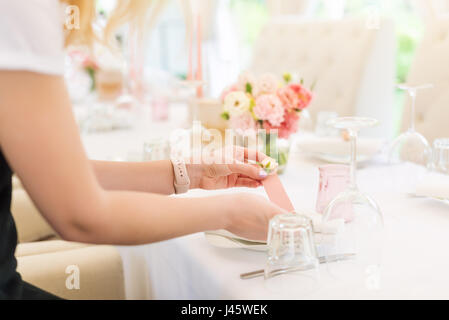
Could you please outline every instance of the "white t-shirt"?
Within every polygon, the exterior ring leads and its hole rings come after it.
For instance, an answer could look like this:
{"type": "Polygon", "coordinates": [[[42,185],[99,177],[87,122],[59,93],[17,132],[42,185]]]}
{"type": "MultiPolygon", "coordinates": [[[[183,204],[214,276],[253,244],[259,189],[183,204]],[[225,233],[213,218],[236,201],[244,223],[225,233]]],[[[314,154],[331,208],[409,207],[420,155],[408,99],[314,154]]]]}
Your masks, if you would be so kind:
{"type": "Polygon", "coordinates": [[[63,26],[64,20],[63,7],[58,0],[0,0],[0,70],[22,70],[48,74],[62,75],[64,71],[64,35],[63,26]]]}

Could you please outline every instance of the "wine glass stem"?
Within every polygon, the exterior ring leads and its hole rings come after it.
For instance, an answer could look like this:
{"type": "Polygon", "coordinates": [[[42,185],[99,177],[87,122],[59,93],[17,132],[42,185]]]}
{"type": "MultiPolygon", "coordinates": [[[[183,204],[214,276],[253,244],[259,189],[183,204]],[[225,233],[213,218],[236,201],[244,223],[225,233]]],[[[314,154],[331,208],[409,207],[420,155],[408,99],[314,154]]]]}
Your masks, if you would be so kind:
{"type": "Polygon", "coordinates": [[[411,106],[410,131],[415,131],[415,121],[416,103],[416,90],[411,90],[410,89],[409,94],[411,98],[411,106]]]}
{"type": "Polygon", "coordinates": [[[351,149],[350,164],[350,183],[349,188],[352,190],[357,190],[356,172],[357,168],[357,163],[356,159],[357,153],[357,131],[352,129],[348,129],[348,131],[350,138],[351,149]]]}

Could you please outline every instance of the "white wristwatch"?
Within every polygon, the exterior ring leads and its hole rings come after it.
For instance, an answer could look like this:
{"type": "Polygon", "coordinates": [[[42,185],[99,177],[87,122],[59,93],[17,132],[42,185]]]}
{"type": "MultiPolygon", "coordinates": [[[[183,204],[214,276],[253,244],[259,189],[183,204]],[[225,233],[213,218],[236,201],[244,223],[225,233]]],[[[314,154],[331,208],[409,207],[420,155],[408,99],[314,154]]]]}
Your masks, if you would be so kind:
{"type": "Polygon", "coordinates": [[[171,159],[171,161],[173,166],[174,174],[174,186],[176,194],[180,194],[185,193],[189,190],[190,185],[190,181],[186,167],[185,161],[181,159],[171,159]]]}

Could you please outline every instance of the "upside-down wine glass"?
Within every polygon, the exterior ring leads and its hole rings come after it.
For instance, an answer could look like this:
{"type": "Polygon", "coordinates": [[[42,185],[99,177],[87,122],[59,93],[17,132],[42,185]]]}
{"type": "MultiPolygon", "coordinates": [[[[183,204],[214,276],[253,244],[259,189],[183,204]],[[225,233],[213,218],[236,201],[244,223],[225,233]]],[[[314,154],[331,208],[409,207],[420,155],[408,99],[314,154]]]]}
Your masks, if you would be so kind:
{"type": "Polygon", "coordinates": [[[357,186],[356,175],[357,136],[360,129],[374,126],[379,122],[375,119],[360,117],[342,117],[329,120],[328,125],[341,130],[345,130],[349,133],[351,145],[350,168],[350,181],[346,189],[334,198],[325,209],[323,215],[323,223],[325,224],[335,219],[344,219],[345,223],[343,228],[333,235],[326,235],[326,239],[321,246],[323,253],[327,260],[327,269],[338,279],[360,277],[360,280],[365,281],[367,276],[379,269],[383,235],[383,216],[376,202],[368,195],[360,191],[357,186]],[[353,259],[347,261],[335,262],[326,258],[336,254],[345,254],[347,253],[355,254],[353,259]]]}
{"type": "Polygon", "coordinates": [[[411,99],[410,128],[397,137],[392,143],[389,152],[389,163],[394,164],[406,162],[411,162],[419,164],[426,165],[430,159],[431,153],[431,148],[426,138],[421,134],[415,130],[415,118],[416,102],[417,90],[432,88],[433,84],[416,85],[400,84],[396,87],[407,92],[411,99]]]}
{"type": "Polygon", "coordinates": [[[138,82],[137,80],[139,71],[143,68],[141,58],[142,53],[139,51],[143,50],[141,46],[137,45],[138,34],[137,36],[131,27],[126,36],[121,38],[120,43],[121,41],[123,60],[123,87],[122,91],[115,101],[116,108],[132,110],[140,103],[133,91],[139,88],[132,88],[137,86],[138,82]]]}

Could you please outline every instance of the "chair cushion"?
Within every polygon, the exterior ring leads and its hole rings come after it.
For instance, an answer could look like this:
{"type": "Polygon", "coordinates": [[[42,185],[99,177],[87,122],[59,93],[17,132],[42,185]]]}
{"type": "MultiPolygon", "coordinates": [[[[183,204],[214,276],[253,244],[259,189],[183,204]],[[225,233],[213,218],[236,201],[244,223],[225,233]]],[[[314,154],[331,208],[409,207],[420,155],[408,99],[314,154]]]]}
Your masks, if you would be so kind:
{"type": "Polygon", "coordinates": [[[18,232],[19,243],[37,241],[56,236],[55,232],[52,228],[41,215],[24,189],[13,189],[11,208],[11,211],[15,220],[18,232]]]}
{"type": "MultiPolygon", "coordinates": [[[[40,254],[27,255],[18,257],[18,271],[24,280],[55,295],[65,299],[125,299],[125,291],[123,267],[121,256],[115,247],[111,246],[81,246],[76,248],[77,244],[44,241],[38,244],[46,249],[41,250],[41,252],[52,249],[59,250],[66,245],[69,250],[57,251],[40,254]],[[67,286],[66,282],[74,274],[73,267],[77,270],[79,277],[79,289],[67,286]]],[[[30,245],[25,243],[19,251],[26,250],[22,248],[30,245]]]]}
{"type": "Polygon", "coordinates": [[[22,257],[43,254],[71,250],[83,248],[87,247],[92,245],[64,241],[60,240],[53,240],[51,241],[43,241],[26,243],[22,243],[17,246],[16,251],[16,257],[22,257]]]}

